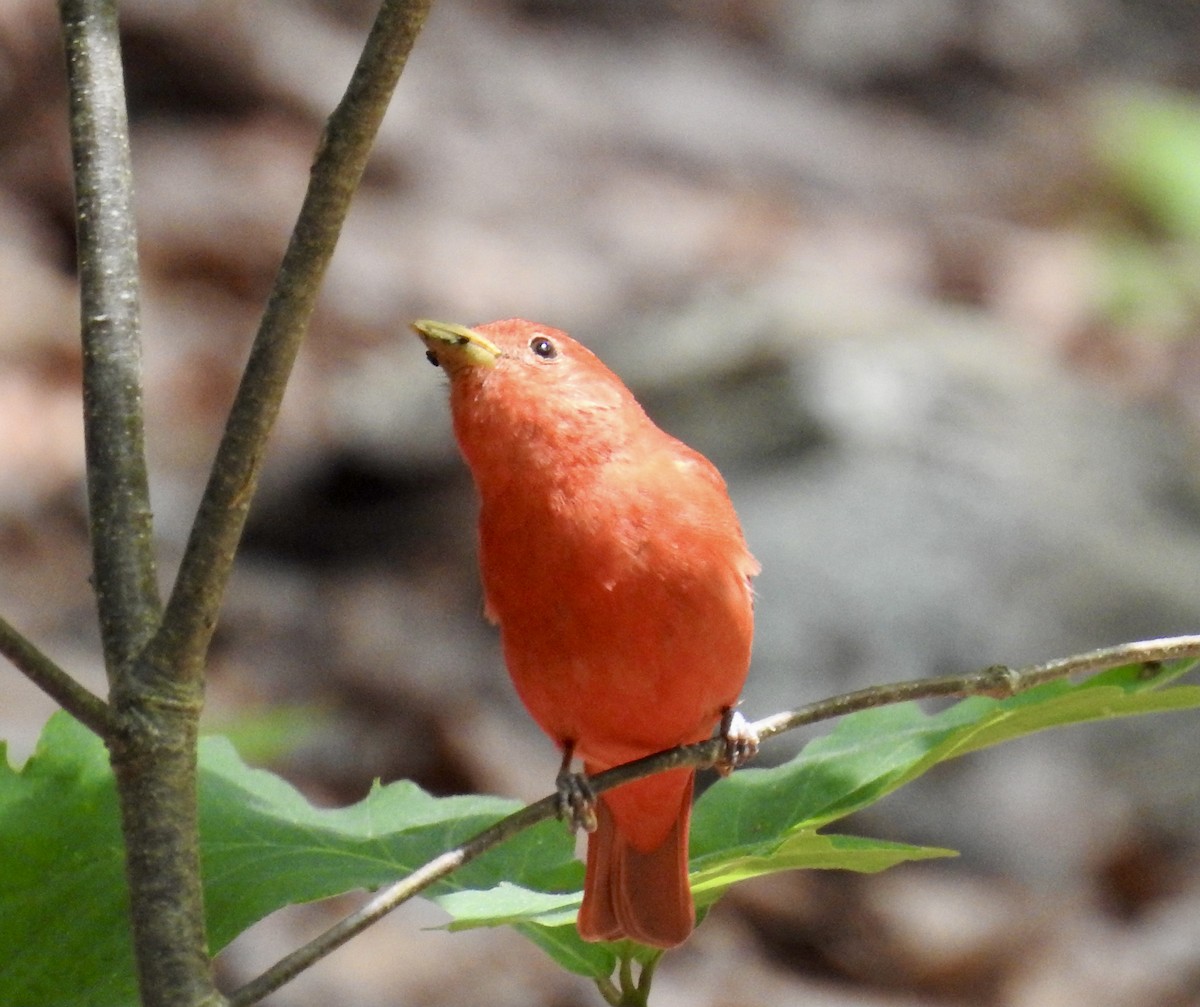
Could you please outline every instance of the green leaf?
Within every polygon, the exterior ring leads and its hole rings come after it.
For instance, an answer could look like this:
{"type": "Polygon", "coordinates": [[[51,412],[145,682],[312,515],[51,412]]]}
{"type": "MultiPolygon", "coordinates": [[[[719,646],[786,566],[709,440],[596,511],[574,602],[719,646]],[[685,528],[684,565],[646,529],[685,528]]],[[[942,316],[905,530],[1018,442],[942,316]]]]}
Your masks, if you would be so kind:
{"type": "Polygon", "coordinates": [[[710,905],[733,884],[746,879],[785,870],[804,869],[839,869],[867,873],[878,872],[907,861],[956,856],[955,850],[916,846],[860,837],[820,833],[805,829],[795,831],[780,844],[758,856],[748,853],[731,856],[723,852],[709,857],[710,865],[705,867],[703,858],[693,858],[692,887],[698,905],[710,905]]]}
{"type": "MultiPolygon", "coordinates": [[[[1191,708],[1200,705],[1200,687],[1161,689],[1190,668],[1191,662],[1178,662],[1149,676],[1140,665],[1113,670],[1075,686],[1065,682],[1050,683],[1004,701],[973,697],[931,716],[914,704],[897,704],[845,717],[829,735],[814,740],[790,763],[768,770],[745,769],[711,787],[697,803],[693,816],[691,839],[692,883],[699,907],[710,906],[729,885],[749,877],[792,869],[834,868],[866,872],[883,870],[900,862],[953,855],[952,851],[849,836],[819,834],[816,829],[871,804],[946,759],[1047,728],[1112,717],[1191,708]]],[[[539,893],[505,887],[439,900],[455,919],[452,928],[517,924],[567,968],[588,976],[610,975],[612,962],[591,953],[572,927],[579,896],[542,897],[539,893]]]]}
{"type": "MultiPolygon", "coordinates": [[[[821,833],[816,830],[878,799],[941,761],[1038,730],[1091,720],[1200,707],[1200,686],[1165,687],[1189,666],[1177,662],[1151,677],[1139,666],[1105,673],[1079,685],[1053,683],[1004,701],[971,698],[930,716],[913,705],[886,707],[847,717],[786,765],[767,770],[744,770],[708,789],[694,810],[692,838],[693,880],[702,912],[726,887],[746,877],[802,867],[878,871],[900,861],[947,855],[948,851],[821,833]]],[[[35,753],[20,771],[0,763],[0,941],[13,952],[0,959],[0,1004],[67,1007],[129,1003],[135,999],[116,799],[104,747],[65,713],[49,721],[35,753]]],[[[434,798],[407,781],[374,788],[364,800],[346,809],[315,809],[296,789],[272,774],[247,767],[223,738],[201,740],[200,809],[206,901],[214,950],[277,907],[394,881],[519,807],[516,802],[487,797],[434,798]]],[[[453,927],[513,925],[570,970],[594,977],[610,975],[621,954],[653,955],[630,945],[592,945],[580,940],[573,924],[583,874],[570,835],[553,820],[524,832],[456,873],[429,892],[450,913],[453,927]]]]}
{"type": "Polygon", "coordinates": [[[535,923],[515,923],[515,929],[540,947],[565,969],[579,975],[594,979],[610,976],[618,965],[620,944],[600,944],[583,941],[572,921],[570,923],[552,926],[535,923]]]}
{"type": "Polygon", "coordinates": [[[529,922],[552,926],[573,923],[580,903],[580,892],[556,893],[536,891],[505,882],[492,888],[451,893],[441,897],[436,901],[454,917],[448,929],[455,930],[529,922]]]}
{"type": "Polygon", "coordinates": [[[572,917],[568,922],[552,926],[538,923],[515,923],[514,928],[544,950],[564,969],[592,979],[603,979],[611,976],[623,958],[640,963],[643,967],[662,955],[662,951],[627,941],[604,943],[589,943],[580,938],[572,917]]]}
{"type": "MultiPolygon", "coordinates": [[[[201,745],[201,822],[206,899],[213,946],[220,949],[250,923],[289,903],[310,901],[358,888],[375,888],[396,880],[520,807],[520,803],[492,797],[433,798],[408,780],[374,788],[365,800],[343,809],[317,809],[285,781],[265,771],[249,769],[222,738],[210,738],[201,745]]],[[[429,891],[436,894],[535,878],[542,885],[578,886],[581,871],[573,856],[573,843],[558,823],[544,823],[467,866],[429,891]]]]}
{"type": "MultiPolygon", "coordinates": [[[[793,848],[796,837],[830,823],[879,800],[942,761],[1044,729],[1122,716],[1200,707],[1200,686],[1162,688],[1191,668],[1194,662],[1175,662],[1150,675],[1142,665],[1113,669],[1076,685],[1063,681],[1049,683],[1002,701],[973,696],[931,716],[914,703],[880,707],[843,718],[829,734],[811,741],[794,760],[769,770],[745,769],[711,787],[698,801],[693,814],[691,853],[693,867],[704,869],[707,883],[720,887],[722,870],[736,881],[743,869],[738,859],[749,858],[761,874],[774,864],[781,870],[812,866],[875,870],[859,849],[839,862],[835,855],[821,863],[804,861],[804,855],[820,851],[793,848]]],[[[896,848],[896,860],[945,855],[945,851],[896,848]]]]}
{"type": "Polygon", "coordinates": [[[105,751],[100,741],[65,714],[56,714],[46,726],[35,751],[19,774],[10,767],[6,756],[0,763],[0,850],[4,858],[0,874],[0,946],[7,950],[0,960],[0,1003],[18,1005],[110,1005],[133,1002],[133,958],[129,941],[119,816],[105,751]]]}
{"type": "MultiPolygon", "coordinates": [[[[63,713],[48,722],[37,749],[21,771],[0,764],[0,847],[5,861],[0,876],[0,939],[5,947],[23,949],[0,960],[0,1003],[25,1007],[120,1004],[136,1000],[116,796],[104,748],[95,737],[63,713]]],[[[200,810],[206,900],[211,946],[217,951],[248,926],[282,906],[391,882],[520,807],[517,802],[488,797],[433,798],[408,781],[374,788],[365,800],[345,809],[318,809],[277,775],[247,767],[224,738],[201,739],[200,810]]],[[[574,843],[557,822],[530,829],[471,864],[430,891],[434,894],[495,885],[504,880],[578,890],[582,872],[573,855],[574,843]]]]}

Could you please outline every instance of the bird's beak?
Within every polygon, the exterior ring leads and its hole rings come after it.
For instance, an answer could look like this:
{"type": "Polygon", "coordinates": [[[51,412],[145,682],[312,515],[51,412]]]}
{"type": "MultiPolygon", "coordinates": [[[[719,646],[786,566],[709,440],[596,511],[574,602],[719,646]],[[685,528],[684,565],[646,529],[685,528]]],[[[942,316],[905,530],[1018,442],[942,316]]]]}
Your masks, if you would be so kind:
{"type": "Polygon", "coordinates": [[[447,366],[452,370],[457,366],[494,367],[502,352],[499,347],[478,332],[461,325],[430,320],[419,320],[412,323],[412,328],[425,344],[430,361],[441,366],[447,366]]]}

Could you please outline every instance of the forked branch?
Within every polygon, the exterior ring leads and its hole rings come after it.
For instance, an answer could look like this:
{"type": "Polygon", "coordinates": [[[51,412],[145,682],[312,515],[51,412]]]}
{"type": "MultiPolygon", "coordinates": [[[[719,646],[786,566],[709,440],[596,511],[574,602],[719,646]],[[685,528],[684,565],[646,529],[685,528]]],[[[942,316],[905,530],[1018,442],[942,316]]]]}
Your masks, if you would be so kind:
{"type": "Polygon", "coordinates": [[[7,621],[0,616],[0,653],[6,657],[36,685],[79,721],[101,737],[110,737],[114,726],[114,720],[108,704],[77,681],[7,621]]]}
{"type": "Polygon", "coordinates": [[[277,416],[285,387],[316,302],[319,288],[382,119],[414,41],[427,16],[432,0],[384,0],[345,94],[328,121],[312,168],[308,189],[259,328],[199,508],[151,657],[154,664],[175,668],[197,681],[203,671],[198,661],[206,651],[261,469],[267,439],[277,416]]]}

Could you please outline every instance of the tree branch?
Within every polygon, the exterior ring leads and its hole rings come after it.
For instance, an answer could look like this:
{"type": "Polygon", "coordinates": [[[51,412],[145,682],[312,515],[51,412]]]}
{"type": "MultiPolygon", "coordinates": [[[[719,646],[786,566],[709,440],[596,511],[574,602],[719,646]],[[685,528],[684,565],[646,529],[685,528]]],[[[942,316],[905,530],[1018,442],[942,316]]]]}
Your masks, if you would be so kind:
{"type": "Polygon", "coordinates": [[[314,308],[318,290],[383,115],[432,0],[384,0],[345,95],[329,119],[311,173],[308,190],[250,354],[185,551],[160,632],[153,646],[153,664],[171,667],[198,679],[204,654],[216,623],[218,610],[261,469],[267,439],[277,416],[285,386],[314,308]]]}
{"type": "MultiPolygon", "coordinates": [[[[142,412],[139,283],[128,132],[116,0],[59,0],[66,56],[76,197],[77,256],[80,276],[85,440],[94,586],[111,695],[104,730],[121,810],[133,940],[141,1002],[148,1007],[216,1005],[221,998],[214,986],[205,933],[195,793],[196,737],[201,698],[199,686],[180,694],[168,674],[145,675],[145,647],[158,631],[162,612],[155,570],[142,412]]],[[[33,663],[43,682],[95,715],[95,705],[42,662],[33,663]]]]}
{"type": "Polygon", "coordinates": [[[1006,698],[1047,682],[1081,674],[1137,663],[1149,665],[1170,660],[1200,657],[1200,636],[1184,636],[1124,644],[1018,669],[996,666],[968,675],[924,679],[863,689],[812,704],[767,718],[754,725],[763,739],[803,726],[869,708],[913,700],[936,698],[960,698],[977,695],[1006,698]]]}
{"type": "MultiPolygon", "coordinates": [[[[1019,669],[996,666],[968,675],[923,679],[859,690],[762,719],[749,726],[764,740],[789,730],[874,707],[918,699],[978,696],[1006,698],[1044,683],[1076,674],[1141,663],[1153,669],[1162,661],[1200,657],[1200,635],[1131,643],[1019,669]]],[[[377,894],[364,905],[230,995],[228,1007],[250,1007],[410,899],[484,853],[526,829],[558,815],[559,797],[554,793],[510,815],[454,849],[441,855],[377,894]]],[[[589,777],[596,795],[628,782],[671,769],[711,767],[724,757],[725,743],[720,737],[660,752],[589,777]]]]}
{"type": "Polygon", "coordinates": [[[205,658],[269,435],[319,287],[384,112],[432,0],[384,0],[345,96],[330,118],[312,169],[308,191],[260,325],[165,613],[157,589],[143,430],[138,272],[130,161],[116,0],[60,0],[70,96],[70,127],[74,161],[83,348],[85,436],[95,590],[110,686],[110,707],[86,691],[6,624],[0,627],[0,646],[31,678],[105,735],[120,800],[135,954],[142,1002],[149,1007],[218,1004],[206,943],[197,822],[196,745],[205,658]]]}
{"type": "Polygon", "coordinates": [[[0,616],[0,653],[6,657],[36,685],[79,721],[103,739],[112,735],[114,719],[107,704],[77,681],[7,621],[0,616]]]}
{"type": "Polygon", "coordinates": [[[157,628],[161,605],[157,587],[143,429],[138,262],[129,145],[115,0],[60,0],[70,99],[70,128],[75,184],[77,251],[81,305],[85,439],[94,586],[109,680],[139,651],[157,628]]]}

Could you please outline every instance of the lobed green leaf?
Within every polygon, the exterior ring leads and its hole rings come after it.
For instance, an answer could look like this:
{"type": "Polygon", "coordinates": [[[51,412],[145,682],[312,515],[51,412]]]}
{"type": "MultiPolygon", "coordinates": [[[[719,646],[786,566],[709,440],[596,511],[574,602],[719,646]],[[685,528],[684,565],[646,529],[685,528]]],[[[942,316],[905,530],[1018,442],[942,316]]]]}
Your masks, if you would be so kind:
{"type": "MultiPolygon", "coordinates": [[[[909,703],[849,715],[784,766],[741,771],[709,788],[694,808],[691,851],[692,880],[701,912],[738,880],[784,870],[824,868],[877,872],[902,861],[950,855],[950,851],[819,832],[822,827],[872,803],[944,760],[1054,726],[1200,707],[1200,686],[1167,686],[1191,665],[1181,661],[1149,673],[1142,665],[1113,670],[1076,685],[1054,682],[1005,700],[967,699],[932,715],[909,703]]],[[[0,759],[0,943],[17,952],[0,959],[0,1004],[67,1007],[126,1003],[135,1001],[118,810],[105,750],[93,735],[63,713],[49,720],[35,753],[19,771],[0,759]]],[[[276,775],[248,767],[224,738],[204,738],[201,743],[199,792],[206,905],[214,951],[281,906],[391,883],[518,808],[514,801],[479,796],[435,798],[406,781],[373,787],[365,799],[348,808],[319,809],[276,775]]],[[[555,821],[524,831],[428,891],[449,913],[451,928],[513,925],[571,971],[594,977],[610,975],[621,956],[653,954],[627,945],[593,945],[580,940],[573,924],[583,878],[570,835],[555,821]]]]}

